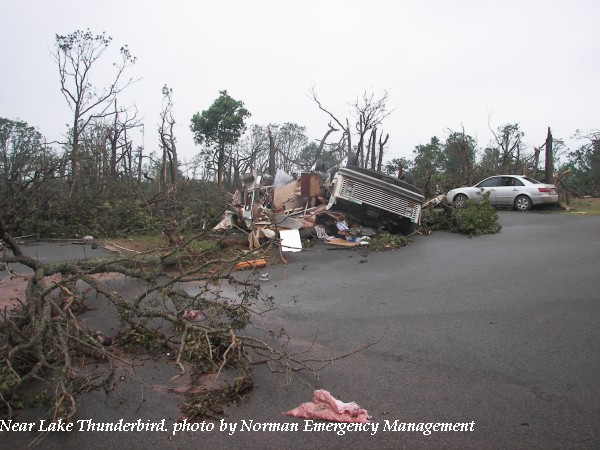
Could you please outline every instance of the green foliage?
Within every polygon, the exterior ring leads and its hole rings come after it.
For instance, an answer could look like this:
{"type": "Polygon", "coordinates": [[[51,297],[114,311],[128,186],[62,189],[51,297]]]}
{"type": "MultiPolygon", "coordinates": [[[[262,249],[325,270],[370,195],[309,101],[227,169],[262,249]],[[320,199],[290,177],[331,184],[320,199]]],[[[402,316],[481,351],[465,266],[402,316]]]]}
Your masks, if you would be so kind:
{"type": "Polygon", "coordinates": [[[401,165],[404,171],[412,171],[413,167],[413,161],[409,160],[405,158],[395,158],[389,161],[388,161],[383,165],[382,170],[385,174],[392,176],[397,176],[399,168],[401,165]]]}
{"type": "Polygon", "coordinates": [[[518,173],[522,173],[523,168],[521,150],[524,146],[522,140],[525,134],[520,129],[519,123],[510,123],[500,126],[494,134],[496,144],[494,149],[497,153],[497,157],[496,164],[500,174],[518,173]]]}
{"type": "Polygon", "coordinates": [[[431,193],[436,185],[442,184],[444,175],[443,171],[447,161],[446,155],[443,150],[442,144],[438,138],[433,136],[429,144],[416,146],[413,152],[414,158],[412,172],[415,185],[424,189],[424,193],[426,197],[431,197],[431,193]]]}
{"type": "Polygon", "coordinates": [[[476,150],[476,142],[474,138],[466,134],[464,130],[460,132],[451,132],[444,145],[445,160],[444,161],[444,167],[447,180],[452,184],[457,185],[471,185],[473,181],[473,174],[475,162],[476,150]]]}
{"type": "Polygon", "coordinates": [[[498,222],[498,215],[495,209],[487,199],[477,202],[473,202],[467,201],[467,207],[458,211],[457,216],[457,226],[456,231],[460,233],[471,235],[493,234],[497,233],[501,230],[501,226],[498,222]]]}
{"type": "Polygon", "coordinates": [[[5,217],[5,221],[17,230],[27,232],[22,234],[33,234],[39,231],[35,224],[44,220],[51,222],[52,216],[49,206],[59,194],[56,189],[59,184],[59,169],[61,161],[54,152],[43,144],[44,138],[39,132],[25,122],[0,118],[0,210],[5,217]]]}
{"type": "Polygon", "coordinates": [[[213,183],[196,180],[181,180],[177,189],[166,192],[159,190],[156,182],[136,180],[137,171],[129,167],[115,174],[112,165],[106,164],[110,159],[110,148],[101,140],[90,139],[82,146],[79,160],[80,174],[79,188],[70,194],[67,154],[59,156],[43,144],[45,140],[41,134],[25,122],[0,118],[0,211],[14,236],[35,234],[41,237],[70,238],[77,236],[90,235],[97,237],[115,237],[137,233],[156,233],[161,231],[163,222],[173,220],[181,222],[186,221],[186,228],[201,228],[203,224],[209,224],[222,213],[229,199],[213,183]]]}
{"type": "Polygon", "coordinates": [[[309,170],[315,162],[316,152],[318,147],[315,142],[311,142],[303,147],[301,150],[297,160],[298,165],[304,170],[309,170]]]}
{"type": "Polygon", "coordinates": [[[569,153],[568,157],[569,161],[565,166],[561,167],[561,172],[570,168],[572,172],[565,178],[565,182],[577,195],[596,195],[600,194],[600,131],[595,131],[585,135],[578,131],[575,137],[585,142],[576,150],[569,153]]]}
{"type": "Polygon", "coordinates": [[[369,243],[369,248],[372,250],[376,250],[393,249],[402,247],[410,244],[410,240],[403,235],[399,234],[394,234],[387,232],[382,232],[374,236],[369,243]]]}
{"type": "Polygon", "coordinates": [[[223,189],[223,180],[225,169],[226,156],[225,152],[226,146],[230,146],[236,143],[246,128],[245,121],[251,114],[244,106],[243,102],[234,99],[228,95],[226,90],[220,91],[220,95],[209,108],[201,113],[196,113],[192,118],[190,127],[194,135],[194,142],[199,145],[206,143],[207,147],[213,147],[216,159],[219,190],[223,189]]]}
{"type": "Polygon", "coordinates": [[[202,144],[206,142],[209,146],[215,144],[219,146],[230,144],[234,144],[245,130],[245,119],[249,117],[250,113],[244,106],[243,102],[236,100],[229,96],[226,90],[220,91],[220,95],[207,110],[204,110],[201,114],[195,113],[191,120],[191,130],[194,135],[194,141],[198,144],[202,144]]]}
{"type": "Polygon", "coordinates": [[[422,221],[422,227],[434,230],[445,230],[470,235],[494,234],[500,232],[501,226],[498,222],[498,214],[487,198],[477,202],[473,202],[468,199],[466,208],[458,209],[451,205],[443,204],[441,210],[437,210],[424,214],[422,221]]]}
{"type": "Polygon", "coordinates": [[[138,329],[133,328],[128,331],[118,338],[118,346],[131,353],[148,352],[154,352],[160,349],[164,349],[169,347],[165,344],[165,337],[160,332],[146,328],[139,327],[138,329]]]}

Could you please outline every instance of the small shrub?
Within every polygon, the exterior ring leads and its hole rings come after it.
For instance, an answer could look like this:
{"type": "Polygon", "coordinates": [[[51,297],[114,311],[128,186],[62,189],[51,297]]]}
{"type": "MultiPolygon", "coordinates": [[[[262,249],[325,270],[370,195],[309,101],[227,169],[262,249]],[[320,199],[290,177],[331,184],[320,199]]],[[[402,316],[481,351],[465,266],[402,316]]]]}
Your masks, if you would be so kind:
{"type": "Polygon", "coordinates": [[[442,204],[442,210],[427,214],[423,218],[422,222],[424,227],[434,231],[439,230],[445,230],[470,235],[496,234],[501,230],[501,226],[498,222],[498,214],[487,198],[479,202],[467,201],[466,207],[462,209],[458,209],[452,205],[442,204]]]}
{"type": "Polygon", "coordinates": [[[457,212],[457,232],[470,235],[495,234],[501,230],[501,226],[498,222],[498,215],[495,209],[490,203],[487,198],[479,202],[467,201],[467,207],[457,212]]]}

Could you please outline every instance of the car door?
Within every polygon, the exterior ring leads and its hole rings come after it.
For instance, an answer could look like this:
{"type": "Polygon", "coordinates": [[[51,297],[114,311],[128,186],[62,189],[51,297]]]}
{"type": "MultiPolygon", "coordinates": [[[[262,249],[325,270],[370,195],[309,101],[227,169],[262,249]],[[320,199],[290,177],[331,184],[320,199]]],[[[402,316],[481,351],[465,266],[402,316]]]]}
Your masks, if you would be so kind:
{"type": "Polygon", "coordinates": [[[477,185],[476,186],[478,189],[476,193],[477,199],[478,201],[482,199],[485,195],[489,195],[489,200],[491,204],[497,204],[497,199],[496,190],[500,184],[502,177],[491,177],[484,180],[477,185]]]}
{"type": "Polygon", "coordinates": [[[499,185],[495,189],[495,196],[497,205],[509,206],[513,205],[515,199],[517,195],[518,195],[523,184],[519,179],[511,176],[502,176],[499,185]]]}

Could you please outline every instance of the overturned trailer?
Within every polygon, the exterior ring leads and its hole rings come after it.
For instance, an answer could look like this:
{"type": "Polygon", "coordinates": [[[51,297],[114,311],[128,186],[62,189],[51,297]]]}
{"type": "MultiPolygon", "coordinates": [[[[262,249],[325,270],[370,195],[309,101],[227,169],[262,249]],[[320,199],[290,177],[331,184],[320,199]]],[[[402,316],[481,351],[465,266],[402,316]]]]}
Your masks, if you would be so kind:
{"type": "Polygon", "coordinates": [[[364,225],[378,228],[385,227],[391,231],[407,234],[411,232],[415,225],[419,225],[421,218],[421,205],[424,201],[424,196],[418,188],[400,179],[391,177],[376,171],[352,166],[337,169],[329,183],[330,196],[327,209],[342,211],[347,214],[349,218],[364,225]]]}

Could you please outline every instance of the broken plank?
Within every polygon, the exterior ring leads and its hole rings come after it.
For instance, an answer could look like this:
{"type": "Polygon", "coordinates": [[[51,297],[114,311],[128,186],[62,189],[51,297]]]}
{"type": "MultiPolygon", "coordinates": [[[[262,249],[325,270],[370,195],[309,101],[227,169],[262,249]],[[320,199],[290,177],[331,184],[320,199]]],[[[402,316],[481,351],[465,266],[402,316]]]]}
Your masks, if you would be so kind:
{"type": "Polygon", "coordinates": [[[345,240],[345,239],[334,238],[326,241],[325,243],[331,245],[343,247],[356,247],[361,245],[360,243],[356,242],[350,242],[345,240]]]}

